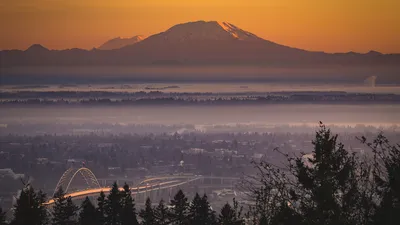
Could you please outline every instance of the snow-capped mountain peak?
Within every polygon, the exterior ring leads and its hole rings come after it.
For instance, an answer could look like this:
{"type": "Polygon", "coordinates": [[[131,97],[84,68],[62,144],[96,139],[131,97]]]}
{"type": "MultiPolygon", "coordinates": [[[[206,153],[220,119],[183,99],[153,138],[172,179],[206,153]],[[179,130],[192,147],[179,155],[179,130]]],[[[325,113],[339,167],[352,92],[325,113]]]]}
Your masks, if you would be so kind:
{"type": "Polygon", "coordinates": [[[226,22],[208,21],[195,21],[197,22],[192,22],[180,24],[174,26],[170,28],[166,31],[159,34],[162,35],[164,40],[173,41],[201,40],[244,40],[248,41],[253,40],[262,40],[255,35],[249,32],[243,30],[230,23],[226,22]]]}

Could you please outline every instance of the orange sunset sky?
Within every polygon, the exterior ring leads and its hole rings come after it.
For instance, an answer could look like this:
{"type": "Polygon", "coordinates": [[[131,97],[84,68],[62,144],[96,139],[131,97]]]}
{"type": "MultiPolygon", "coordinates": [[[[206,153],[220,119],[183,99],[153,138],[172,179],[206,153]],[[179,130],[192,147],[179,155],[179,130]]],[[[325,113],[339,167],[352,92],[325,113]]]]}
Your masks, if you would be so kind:
{"type": "Polygon", "coordinates": [[[201,20],[211,20],[226,21],[266,39],[285,45],[311,50],[331,52],[346,52],[351,51],[366,52],[372,49],[386,53],[400,53],[400,0],[76,0],[75,0],[0,0],[0,49],[25,49],[36,42],[52,49],[62,49],[75,47],[88,49],[98,46],[109,39],[120,36],[129,37],[140,34],[149,35],[163,31],[178,23],[201,20]]]}

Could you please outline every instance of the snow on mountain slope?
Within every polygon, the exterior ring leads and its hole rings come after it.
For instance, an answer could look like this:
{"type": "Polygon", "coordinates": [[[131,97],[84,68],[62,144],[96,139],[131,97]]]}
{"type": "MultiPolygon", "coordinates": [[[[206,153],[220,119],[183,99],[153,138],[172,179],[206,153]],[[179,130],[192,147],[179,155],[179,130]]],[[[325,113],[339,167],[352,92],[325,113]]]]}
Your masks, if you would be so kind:
{"type": "Polygon", "coordinates": [[[175,25],[164,32],[149,37],[149,39],[162,39],[169,42],[180,42],[194,40],[216,40],[220,41],[225,40],[241,40],[250,41],[263,40],[252,33],[242,30],[235,26],[231,24],[226,22],[208,21],[195,21],[197,22],[192,22],[180,24],[175,25]]]}
{"type": "Polygon", "coordinates": [[[110,50],[117,49],[130,45],[137,43],[145,39],[146,38],[142,35],[138,35],[130,38],[120,38],[120,37],[112,39],[108,41],[101,45],[98,49],[103,50],[110,50]]]}
{"type": "Polygon", "coordinates": [[[255,35],[249,32],[243,30],[239,28],[232,24],[225,22],[217,22],[223,29],[237,39],[242,40],[256,39],[260,39],[255,35]]]}

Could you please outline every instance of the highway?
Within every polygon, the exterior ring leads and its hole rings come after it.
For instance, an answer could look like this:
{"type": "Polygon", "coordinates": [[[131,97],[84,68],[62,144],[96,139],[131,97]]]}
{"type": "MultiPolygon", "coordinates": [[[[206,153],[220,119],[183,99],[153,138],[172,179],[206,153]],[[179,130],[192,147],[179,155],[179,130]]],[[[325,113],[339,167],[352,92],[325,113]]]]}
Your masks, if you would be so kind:
{"type": "MultiPolygon", "coordinates": [[[[137,187],[129,188],[132,192],[132,194],[138,194],[151,191],[158,190],[167,189],[177,187],[196,180],[200,178],[201,177],[197,177],[192,179],[181,182],[179,180],[175,180],[163,182],[153,185],[145,185],[137,187]]],[[[104,187],[106,188],[101,188],[89,189],[75,192],[66,194],[65,197],[77,198],[94,195],[98,195],[101,192],[107,193],[109,192],[111,188],[109,187],[104,187]]],[[[54,199],[50,199],[43,205],[50,205],[54,204],[54,199]]],[[[120,191],[124,189],[119,187],[120,191]]]]}
{"type": "MultiPolygon", "coordinates": [[[[140,182],[137,187],[130,188],[133,195],[152,191],[157,190],[167,189],[176,187],[201,179],[222,179],[235,180],[240,178],[227,177],[201,176],[187,176],[183,175],[179,176],[173,175],[175,176],[155,177],[150,177],[140,182]],[[165,180],[168,179],[168,181],[161,182],[161,180],[165,180]],[[154,182],[150,185],[149,182],[154,182]],[[153,181],[159,181],[156,183],[153,181]]],[[[107,193],[110,191],[111,187],[101,187],[97,188],[93,188],[85,190],[82,190],[66,194],[65,197],[78,198],[82,198],[88,196],[98,195],[102,192],[107,193]]],[[[54,199],[50,199],[43,205],[50,205],[54,204],[54,199]]],[[[121,186],[120,190],[122,191],[123,189],[121,186]]],[[[72,176],[71,180],[74,178],[72,176]]]]}

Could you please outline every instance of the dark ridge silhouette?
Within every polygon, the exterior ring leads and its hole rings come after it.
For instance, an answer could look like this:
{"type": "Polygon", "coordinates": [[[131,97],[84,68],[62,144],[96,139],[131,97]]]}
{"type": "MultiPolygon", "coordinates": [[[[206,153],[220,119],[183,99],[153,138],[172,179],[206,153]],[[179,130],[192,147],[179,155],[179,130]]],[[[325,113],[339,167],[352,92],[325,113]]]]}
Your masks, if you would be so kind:
{"type": "Polygon", "coordinates": [[[37,53],[40,52],[47,52],[50,50],[48,49],[43,46],[39,44],[34,44],[32,45],[26,50],[24,51],[27,52],[37,53]]]}
{"type": "MultiPolygon", "coordinates": [[[[229,23],[212,21],[210,22],[198,21],[176,25],[165,31],[151,36],[139,42],[117,49],[109,50],[93,49],[89,51],[80,49],[54,50],[49,50],[39,45],[33,45],[27,51],[12,50],[0,52],[0,67],[25,66],[52,66],[93,65],[152,65],[156,64],[185,65],[252,65],[292,66],[300,65],[304,66],[331,65],[348,65],[353,66],[364,65],[373,66],[377,65],[384,66],[395,66],[400,65],[400,54],[382,54],[374,51],[364,54],[350,52],[331,54],[320,52],[313,52],[281,45],[261,38],[249,32],[243,30],[229,23]]],[[[124,41],[122,39],[114,40],[110,42],[124,41]]]]}

